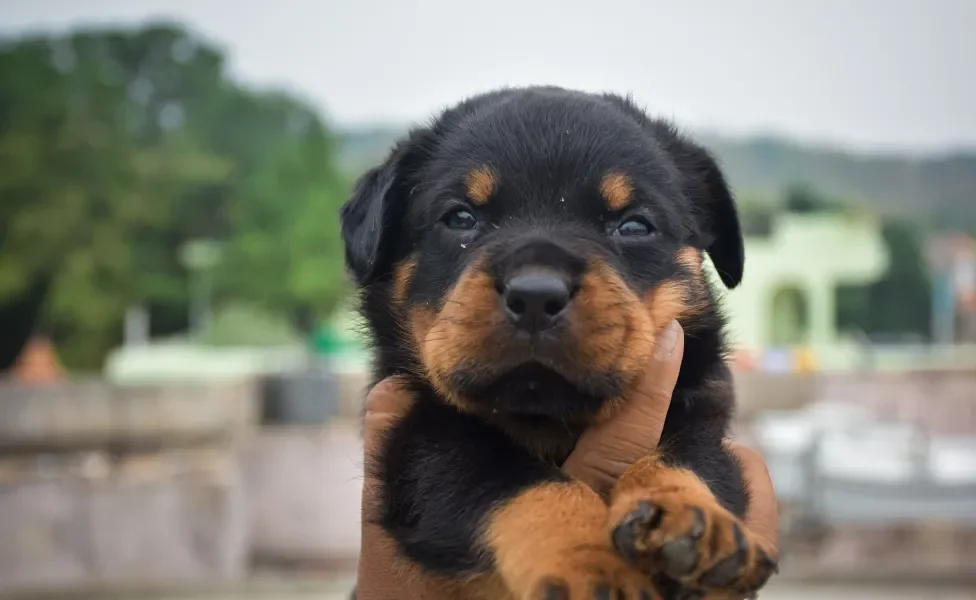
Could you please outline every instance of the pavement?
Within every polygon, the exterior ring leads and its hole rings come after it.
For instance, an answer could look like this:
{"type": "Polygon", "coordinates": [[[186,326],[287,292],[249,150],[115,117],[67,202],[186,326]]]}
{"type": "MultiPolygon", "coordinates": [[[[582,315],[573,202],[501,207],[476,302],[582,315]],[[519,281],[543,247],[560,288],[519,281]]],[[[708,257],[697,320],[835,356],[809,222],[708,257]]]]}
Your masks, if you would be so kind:
{"type": "MultiPolygon", "coordinates": [[[[760,595],[762,600],[822,600],[827,597],[836,600],[976,600],[976,587],[931,585],[927,586],[907,584],[900,585],[803,583],[786,581],[770,583],[760,595]]],[[[314,598],[318,600],[348,600],[352,584],[352,580],[345,580],[304,583],[286,581],[252,586],[247,589],[213,593],[164,596],[154,596],[152,600],[308,600],[314,598]]],[[[110,599],[100,595],[99,600],[137,600],[137,597],[114,596],[110,599]]]]}

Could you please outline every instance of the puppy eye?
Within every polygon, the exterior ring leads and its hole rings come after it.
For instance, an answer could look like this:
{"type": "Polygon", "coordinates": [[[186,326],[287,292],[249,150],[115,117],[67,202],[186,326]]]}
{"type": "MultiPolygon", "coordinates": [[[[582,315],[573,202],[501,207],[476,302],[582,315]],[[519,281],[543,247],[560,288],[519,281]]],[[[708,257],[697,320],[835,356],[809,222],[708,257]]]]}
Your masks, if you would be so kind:
{"type": "Polygon", "coordinates": [[[478,222],[477,218],[469,211],[465,209],[457,209],[447,214],[443,219],[447,227],[454,230],[469,230],[473,229],[477,226],[478,222]]]}
{"type": "Polygon", "coordinates": [[[641,217],[631,217],[621,223],[614,232],[614,235],[624,236],[629,237],[646,236],[652,233],[653,229],[647,220],[641,217]]]}

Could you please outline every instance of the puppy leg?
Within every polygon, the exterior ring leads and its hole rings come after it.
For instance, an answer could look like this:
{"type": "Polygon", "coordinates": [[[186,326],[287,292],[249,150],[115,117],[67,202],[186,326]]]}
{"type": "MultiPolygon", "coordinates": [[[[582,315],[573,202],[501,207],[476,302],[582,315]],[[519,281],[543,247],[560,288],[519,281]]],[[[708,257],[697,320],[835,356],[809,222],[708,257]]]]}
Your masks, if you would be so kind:
{"type": "Polygon", "coordinates": [[[380,523],[397,543],[400,554],[431,574],[451,582],[461,583],[466,597],[526,600],[592,600],[601,598],[625,600],[658,600],[648,577],[614,551],[606,532],[607,506],[597,494],[581,483],[571,481],[557,469],[512,442],[506,435],[479,420],[433,402],[420,402],[392,429],[379,459],[382,484],[380,523]]]}
{"type": "Polygon", "coordinates": [[[776,570],[776,565],[758,537],[752,534],[742,521],[721,505],[707,485],[691,470],[667,464],[657,454],[639,460],[625,472],[612,492],[610,506],[610,534],[616,549],[634,564],[646,571],[679,583],[684,592],[706,594],[710,597],[740,599],[756,593],[776,570]]]}
{"type": "Polygon", "coordinates": [[[579,482],[560,482],[534,486],[496,508],[486,522],[485,538],[499,576],[516,598],[530,600],[618,600],[656,600],[660,597],[646,576],[623,559],[608,542],[606,531],[607,507],[595,492],[579,482]]]}

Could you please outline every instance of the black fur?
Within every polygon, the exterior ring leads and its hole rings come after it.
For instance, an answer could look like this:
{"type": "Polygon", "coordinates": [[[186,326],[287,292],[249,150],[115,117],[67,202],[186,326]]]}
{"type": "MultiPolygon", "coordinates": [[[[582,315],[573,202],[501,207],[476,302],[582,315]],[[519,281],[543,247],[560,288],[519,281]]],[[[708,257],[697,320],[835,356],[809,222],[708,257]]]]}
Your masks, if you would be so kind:
{"type": "MultiPolygon", "coordinates": [[[[487,412],[457,410],[433,386],[404,327],[405,311],[413,307],[438,308],[475,256],[489,263],[488,272],[507,272],[509,263],[549,245],[559,249],[562,271],[579,267],[574,261],[600,257],[636,292],[644,292],[666,280],[689,276],[673,256],[686,246],[708,251],[726,287],[738,285],[743,273],[742,239],[733,200],[719,169],[708,153],[664,122],[651,119],[628,100],[614,95],[594,95],[554,88],[505,89],[475,97],[443,113],[427,127],[417,128],[395,147],[385,162],[363,176],[341,214],[348,267],[362,290],[362,311],[369,324],[375,348],[375,379],[399,374],[407,379],[417,401],[411,412],[391,430],[383,453],[373,458],[384,482],[380,522],[396,541],[402,554],[427,569],[451,577],[490,568],[492,558],[478,534],[490,507],[531,485],[564,478],[557,468],[599,406],[627,383],[612,373],[571,372],[554,355],[573,345],[552,343],[552,356],[525,368],[546,371],[529,375],[510,363],[495,368],[481,359],[454,374],[453,385],[477,398],[480,389],[504,407],[537,403],[535,419],[519,420],[507,409],[496,419],[487,412]],[[626,172],[632,178],[638,202],[625,214],[611,214],[597,192],[600,177],[608,171],[626,172]],[[487,164],[498,174],[498,188],[489,203],[475,208],[465,199],[464,174],[487,164]],[[630,215],[638,215],[653,224],[655,235],[637,240],[614,238],[614,227],[630,215]],[[393,267],[409,257],[417,262],[402,307],[393,306],[393,267]],[[461,232],[445,227],[440,218],[455,205],[477,212],[478,230],[461,232]],[[525,379],[550,377],[549,395],[525,392],[525,379]],[[539,445],[518,443],[538,431],[539,445]]],[[[706,481],[723,504],[741,517],[748,499],[736,460],[722,447],[733,407],[730,385],[714,386],[731,378],[724,360],[723,321],[708,285],[703,287],[704,308],[682,323],[686,334],[683,364],[659,447],[668,461],[688,467],[706,481]]],[[[504,360],[521,361],[520,347],[513,336],[504,360]]]]}
{"type": "Polygon", "coordinates": [[[500,432],[476,417],[458,414],[455,410],[420,392],[417,407],[392,431],[388,441],[391,450],[382,460],[380,466],[381,480],[385,482],[384,496],[386,511],[381,518],[381,524],[398,542],[405,555],[428,569],[449,576],[481,569],[487,555],[478,536],[482,518],[499,499],[511,497],[526,488],[543,482],[566,480],[555,466],[541,461],[513,443],[500,432]]]}

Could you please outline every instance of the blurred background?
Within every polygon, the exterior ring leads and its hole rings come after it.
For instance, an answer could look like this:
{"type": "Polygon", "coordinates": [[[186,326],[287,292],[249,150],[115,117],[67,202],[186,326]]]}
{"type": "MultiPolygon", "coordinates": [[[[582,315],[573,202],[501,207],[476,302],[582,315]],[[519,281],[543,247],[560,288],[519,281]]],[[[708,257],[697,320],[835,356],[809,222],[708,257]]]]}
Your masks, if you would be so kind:
{"type": "Polygon", "coordinates": [[[351,586],[357,555],[362,458],[358,422],[368,366],[343,269],[336,214],[356,176],[376,161],[406,128],[467,95],[501,85],[546,84],[630,93],[653,114],[672,117],[715,150],[737,192],[747,235],[746,282],[727,296],[740,407],[735,434],[766,453],[783,514],[783,572],[763,598],[976,598],[976,72],[976,4],[969,0],[810,1],[741,0],[532,2],[238,0],[0,1],[0,597],[342,598],[351,586]]]}

